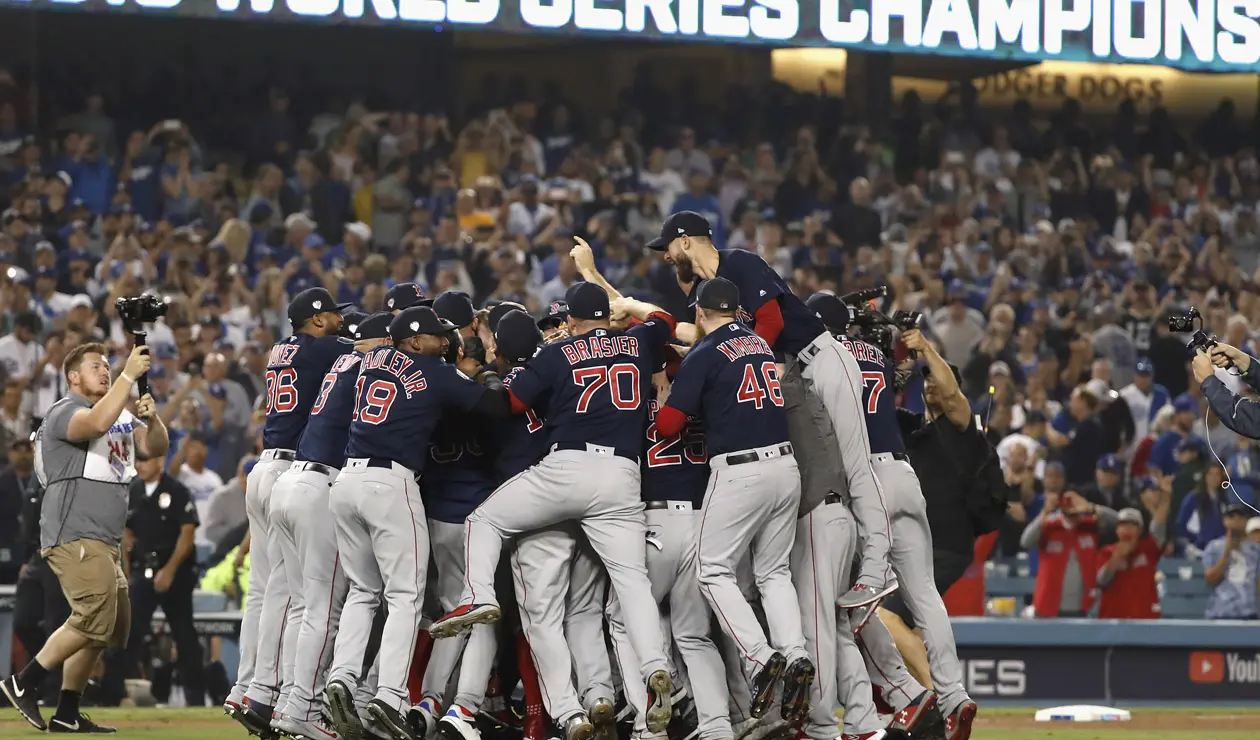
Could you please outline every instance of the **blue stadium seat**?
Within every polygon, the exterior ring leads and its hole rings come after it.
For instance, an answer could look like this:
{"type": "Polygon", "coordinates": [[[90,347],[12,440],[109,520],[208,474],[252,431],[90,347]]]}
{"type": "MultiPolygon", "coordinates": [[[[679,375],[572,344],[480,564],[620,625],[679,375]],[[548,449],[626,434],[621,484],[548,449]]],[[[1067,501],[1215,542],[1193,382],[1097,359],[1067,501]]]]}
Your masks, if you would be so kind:
{"type": "Polygon", "coordinates": [[[1163,573],[1170,579],[1185,579],[1186,574],[1190,574],[1188,580],[1203,580],[1204,566],[1201,561],[1187,558],[1168,557],[1161,560],[1158,567],[1159,572],[1163,573]]]}
{"type": "Polygon", "coordinates": [[[1164,619],[1203,619],[1207,606],[1209,598],[1208,594],[1204,594],[1181,596],[1165,596],[1161,603],[1164,619]]]}
{"type": "Polygon", "coordinates": [[[1165,600],[1169,597],[1187,597],[1208,596],[1211,590],[1204,580],[1184,580],[1169,578],[1164,581],[1163,585],[1165,600]]]}
{"type": "Polygon", "coordinates": [[[193,595],[193,613],[219,612],[226,611],[228,602],[226,594],[221,592],[196,590],[193,595]]]}

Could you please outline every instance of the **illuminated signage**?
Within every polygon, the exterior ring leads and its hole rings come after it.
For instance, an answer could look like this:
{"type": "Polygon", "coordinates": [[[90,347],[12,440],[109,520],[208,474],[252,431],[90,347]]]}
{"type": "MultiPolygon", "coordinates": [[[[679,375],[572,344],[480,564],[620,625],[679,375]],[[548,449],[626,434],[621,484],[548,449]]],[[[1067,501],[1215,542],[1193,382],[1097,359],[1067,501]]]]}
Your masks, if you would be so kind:
{"type": "Polygon", "coordinates": [[[386,25],[407,25],[516,32],[585,33],[814,47],[850,47],[901,52],[1043,60],[1137,62],[1172,66],[1190,70],[1255,71],[1260,67],[1260,0],[0,0],[0,7],[52,8],[176,14],[204,17],[317,20],[386,25]]]}

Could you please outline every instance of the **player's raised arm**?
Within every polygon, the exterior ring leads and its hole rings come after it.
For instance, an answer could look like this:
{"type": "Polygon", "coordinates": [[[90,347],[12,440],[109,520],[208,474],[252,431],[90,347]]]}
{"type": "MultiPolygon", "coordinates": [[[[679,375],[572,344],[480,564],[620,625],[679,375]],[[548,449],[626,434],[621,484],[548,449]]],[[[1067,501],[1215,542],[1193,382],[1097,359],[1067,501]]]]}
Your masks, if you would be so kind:
{"type": "Polygon", "coordinates": [[[579,237],[574,237],[576,244],[571,250],[570,255],[584,280],[598,285],[604,289],[609,296],[610,300],[615,300],[622,297],[619,291],[604,278],[595,265],[593,251],[587,242],[579,237]]]}
{"type": "Polygon", "coordinates": [[[668,342],[672,336],[677,322],[672,316],[659,307],[649,303],[626,297],[621,297],[612,302],[611,310],[614,317],[628,317],[636,319],[642,322],[641,326],[651,333],[651,341],[660,346],[668,342]]]}

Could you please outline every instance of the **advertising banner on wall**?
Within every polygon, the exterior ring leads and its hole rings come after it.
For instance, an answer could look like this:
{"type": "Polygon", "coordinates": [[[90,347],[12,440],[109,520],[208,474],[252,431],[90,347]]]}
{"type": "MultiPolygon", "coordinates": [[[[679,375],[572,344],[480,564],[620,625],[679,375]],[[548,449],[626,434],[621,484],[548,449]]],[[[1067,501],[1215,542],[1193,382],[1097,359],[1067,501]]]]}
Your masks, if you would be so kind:
{"type": "Polygon", "coordinates": [[[0,6],[223,18],[360,23],[404,27],[408,24],[461,30],[614,35],[623,37],[766,44],[780,46],[847,47],[895,52],[1032,60],[1102,61],[1157,64],[1197,70],[1254,72],[1260,61],[1260,0],[1218,0],[1209,3],[1186,0],[0,0],[0,6]]]}

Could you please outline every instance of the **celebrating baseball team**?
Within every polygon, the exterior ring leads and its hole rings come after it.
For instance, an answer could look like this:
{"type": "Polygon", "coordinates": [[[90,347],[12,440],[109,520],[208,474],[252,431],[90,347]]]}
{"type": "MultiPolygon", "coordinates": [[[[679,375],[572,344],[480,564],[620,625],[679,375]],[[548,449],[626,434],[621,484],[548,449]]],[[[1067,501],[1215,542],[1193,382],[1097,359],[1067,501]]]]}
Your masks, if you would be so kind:
{"type": "MultiPolygon", "coordinates": [[[[686,317],[620,295],[596,272],[590,248],[579,238],[572,254],[584,277],[538,321],[512,302],[478,312],[462,292],[429,298],[413,283],[394,285],[378,315],[346,314],[323,287],[302,291],[288,307],[294,333],[270,349],[263,451],[247,482],[250,569],[238,678],[224,709],[253,734],[265,738],[479,740],[482,732],[516,723],[528,740],[616,739],[618,722],[632,724],[631,737],[725,740],[796,736],[824,740],[969,739],[978,706],[967,696],[949,619],[936,585],[925,501],[901,440],[907,414],[895,408],[893,357],[846,332],[850,309],[829,293],[804,301],[754,252],[715,249],[705,217],[685,211],[669,217],[650,247],[664,252],[689,300],[686,317]],[[911,676],[876,608],[897,590],[923,635],[934,685],[928,690],[911,676]],[[513,694],[525,696],[522,717],[505,709],[513,694]]],[[[949,367],[916,329],[906,329],[901,340],[928,368],[925,396],[929,416],[971,416],[949,367]]]]}

